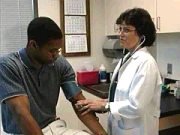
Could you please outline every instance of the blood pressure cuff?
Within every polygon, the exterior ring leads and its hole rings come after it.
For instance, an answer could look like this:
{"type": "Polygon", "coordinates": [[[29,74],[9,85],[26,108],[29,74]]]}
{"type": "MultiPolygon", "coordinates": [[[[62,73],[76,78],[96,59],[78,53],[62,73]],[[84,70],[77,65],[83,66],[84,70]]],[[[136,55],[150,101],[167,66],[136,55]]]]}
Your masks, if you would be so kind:
{"type": "Polygon", "coordinates": [[[64,82],[61,86],[65,96],[66,96],[66,100],[67,98],[68,100],[75,96],[82,91],[81,90],[77,85],[76,82],[72,81],[67,81],[69,82],[64,82]]]}

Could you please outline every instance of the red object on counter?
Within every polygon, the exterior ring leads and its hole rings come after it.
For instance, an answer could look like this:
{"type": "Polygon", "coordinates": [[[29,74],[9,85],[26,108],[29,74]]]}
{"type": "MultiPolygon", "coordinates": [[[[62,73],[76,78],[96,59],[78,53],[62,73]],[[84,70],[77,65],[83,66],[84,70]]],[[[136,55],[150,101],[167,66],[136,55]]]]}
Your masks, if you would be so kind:
{"type": "Polygon", "coordinates": [[[98,84],[99,82],[99,71],[78,71],[77,74],[77,80],[78,84],[83,85],[98,84]]]}

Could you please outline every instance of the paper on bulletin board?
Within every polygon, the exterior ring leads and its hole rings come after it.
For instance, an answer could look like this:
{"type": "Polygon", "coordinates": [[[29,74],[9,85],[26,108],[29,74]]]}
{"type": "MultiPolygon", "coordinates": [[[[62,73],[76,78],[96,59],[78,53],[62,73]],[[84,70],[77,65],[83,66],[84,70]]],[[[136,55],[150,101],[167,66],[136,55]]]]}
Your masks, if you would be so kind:
{"type": "Polygon", "coordinates": [[[65,35],[65,52],[68,53],[82,52],[86,52],[88,51],[87,46],[87,36],[85,35],[65,35]]]}
{"type": "Polygon", "coordinates": [[[85,16],[65,16],[65,34],[73,34],[82,33],[86,33],[86,20],[85,16]]]}
{"type": "Polygon", "coordinates": [[[64,14],[67,15],[86,15],[86,0],[65,0],[64,3],[64,14]]]}

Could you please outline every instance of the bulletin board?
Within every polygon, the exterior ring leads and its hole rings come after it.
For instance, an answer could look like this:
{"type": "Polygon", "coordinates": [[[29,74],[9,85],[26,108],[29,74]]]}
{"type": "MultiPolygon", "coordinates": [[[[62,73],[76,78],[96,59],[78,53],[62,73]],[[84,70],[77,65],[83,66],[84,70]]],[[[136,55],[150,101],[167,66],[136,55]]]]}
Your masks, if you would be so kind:
{"type": "Polygon", "coordinates": [[[64,34],[63,38],[64,38],[63,46],[62,49],[62,53],[63,55],[68,57],[79,56],[90,56],[90,9],[89,0],[60,0],[60,14],[61,24],[61,28],[64,34]]]}

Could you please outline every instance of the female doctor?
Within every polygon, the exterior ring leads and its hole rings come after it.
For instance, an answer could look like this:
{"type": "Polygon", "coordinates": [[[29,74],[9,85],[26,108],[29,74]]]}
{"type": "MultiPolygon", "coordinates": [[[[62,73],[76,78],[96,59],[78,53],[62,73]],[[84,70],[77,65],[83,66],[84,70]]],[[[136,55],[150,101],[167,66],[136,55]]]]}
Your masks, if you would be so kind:
{"type": "Polygon", "coordinates": [[[150,15],[146,10],[139,8],[134,8],[124,11],[119,17],[116,22],[120,38],[120,43],[123,47],[129,51],[119,62],[116,67],[113,73],[112,79],[110,86],[110,95],[108,100],[103,99],[94,101],[89,99],[85,100],[78,101],[76,105],[82,113],[83,115],[90,111],[98,111],[109,112],[108,125],[108,131],[109,135],[158,135],[158,131],[160,111],[160,103],[161,83],[162,83],[159,71],[156,62],[149,52],[148,53],[147,47],[152,46],[155,40],[156,36],[156,32],[155,27],[150,15]],[[117,83],[115,82],[117,77],[117,83]]]}

